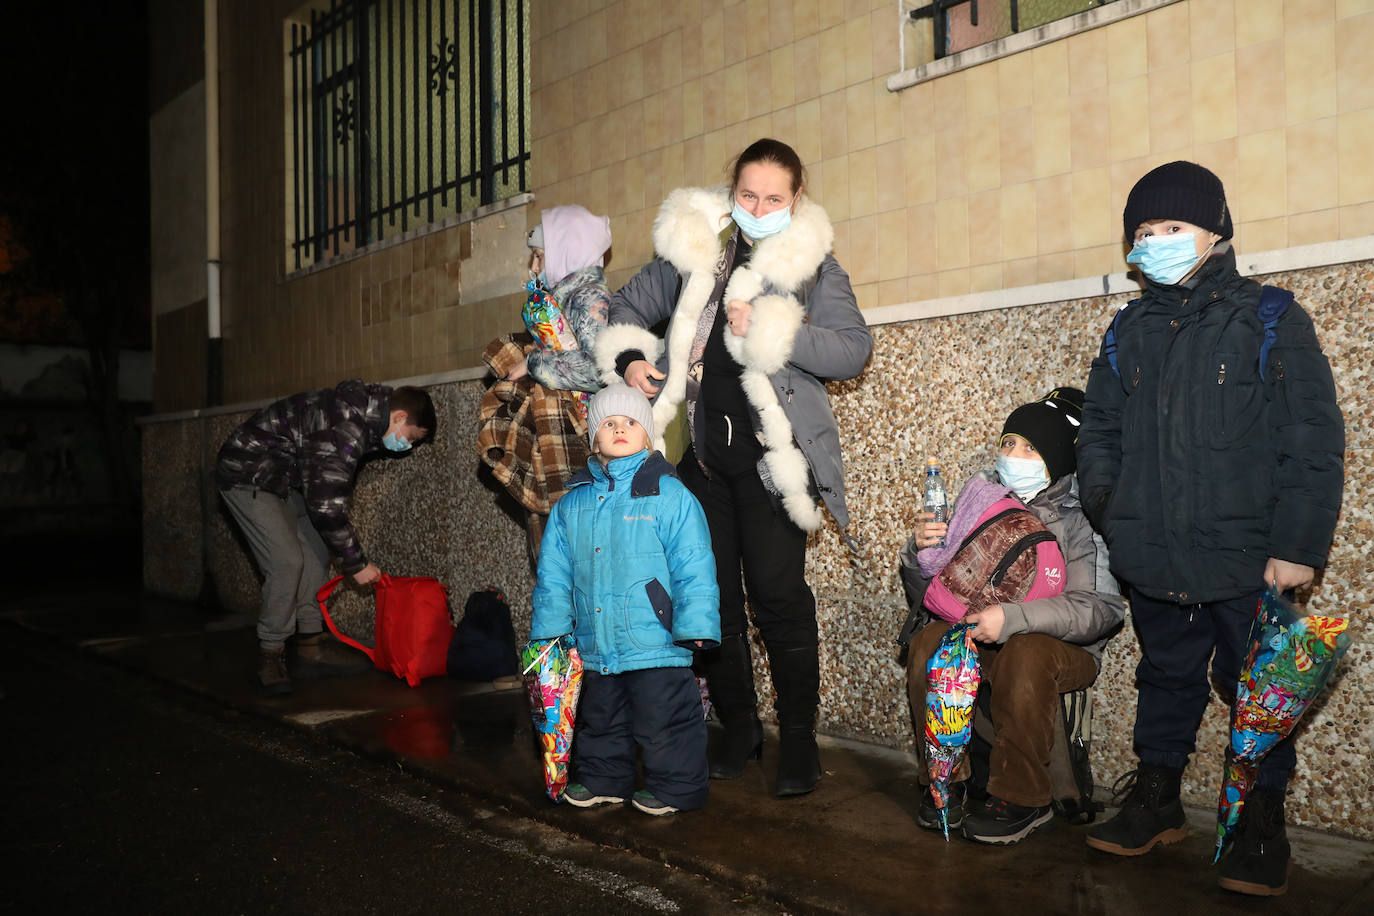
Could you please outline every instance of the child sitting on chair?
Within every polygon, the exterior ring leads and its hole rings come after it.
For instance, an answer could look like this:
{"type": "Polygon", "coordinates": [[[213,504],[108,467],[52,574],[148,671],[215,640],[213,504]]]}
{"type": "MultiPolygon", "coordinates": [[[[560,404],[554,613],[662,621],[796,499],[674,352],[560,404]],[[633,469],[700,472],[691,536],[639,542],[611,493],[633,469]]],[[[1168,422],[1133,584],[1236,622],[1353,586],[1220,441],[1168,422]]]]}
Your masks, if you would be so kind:
{"type": "MultiPolygon", "coordinates": [[[[1123,621],[1124,604],[1107,570],[1105,547],[1093,531],[1078,502],[1074,443],[1082,406],[1082,391],[1061,387],[1011,413],[1001,433],[995,470],[979,472],[982,478],[1008,487],[1055,536],[1066,562],[1064,588],[1059,594],[1018,603],[1003,602],[969,610],[962,621],[976,625],[971,634],[979,643],[983,690],[989,691],[994,729],[986,803],[975,809],[968,801],[969,766],[965,760],[950,787],[947,817],[950,830],[960,826],[965,837],[978,843],[1013,845],[1052,819],[1050,761],[1060,694],[1089,687],[1098,675],[1102,647],[1123,621]]],[[[901,641],[925,618],[924,626],[912,638],[908,656],[908,690],[916,735],[924,733],[927,663],[950,624],[930,617],[921,606],[933,578],[922,571],[916,552],[937,545],[949,528],[923,511],[916,532],[901,551],[902,574],[914,612],[901,641]]],[[[937,811],[928,793],[924,793],[918,816],[921,828],[940,829],[937,811]]]]}

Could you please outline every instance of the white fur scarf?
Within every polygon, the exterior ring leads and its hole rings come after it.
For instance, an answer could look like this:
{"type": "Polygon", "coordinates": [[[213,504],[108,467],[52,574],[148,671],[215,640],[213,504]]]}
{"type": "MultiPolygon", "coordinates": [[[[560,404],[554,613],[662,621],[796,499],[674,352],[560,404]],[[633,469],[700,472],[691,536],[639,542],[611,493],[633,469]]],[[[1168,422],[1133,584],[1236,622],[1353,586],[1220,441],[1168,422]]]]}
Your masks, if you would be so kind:
{"type": "MultiPolygon", "coordinates": [[[[787,230],[757,243],[749,263],[733,272],[726,288],[722,305],[738,298],[753,305],[748,332],[741,337],[727,331],[723,337],[728,351],[745,368],[740,377],[743,390],[759,416],[767,468],[782,497],[788,516],[805,531],[816,531],[823,522],[822,512],[808,491],[809,469],[805,458],[794,442],[791,424],[769,376],[785,368],[806,314],[795,293],[815,274],[834,243],[833,229],[824,208],[804,197],[798,202],[787,230]]],[[[672,192],[661,207],[652,232],[657,253],[686,277],[668,332],[669,371],[654,406],[655,429],[662,430],[673,420],[685,396],[689,356],[698,321],[713,289],[720,250],[719,232],[724,228],[731,205],[727,189],[684,188],[672,192]]],[[[604,381],[615,381],[615,357],[628,349],[640,349],[652,363],[662,354],[664,343],[647,330],[634,325],[618,323],[600,332],[594,352],[604,381]]],[[[663,448],[661,434],[655,446],[663,448]]]]}

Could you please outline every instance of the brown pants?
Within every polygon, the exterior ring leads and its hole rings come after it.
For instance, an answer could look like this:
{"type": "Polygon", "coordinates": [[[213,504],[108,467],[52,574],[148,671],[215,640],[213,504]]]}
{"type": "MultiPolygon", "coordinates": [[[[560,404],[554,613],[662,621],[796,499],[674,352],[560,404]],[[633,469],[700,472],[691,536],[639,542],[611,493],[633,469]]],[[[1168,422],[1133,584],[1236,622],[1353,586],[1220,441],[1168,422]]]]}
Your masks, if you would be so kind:
{"type": "MultiPolygon", "coordinates": [[[[1048,805],[1051,800],[1051,782],[1048,770],[1054,738],[1054,717],[1060,714],[1059,694],[1091,686],[1097,673],[1095,660],[1088,651],[1048,635],[1035,633],[1012,636],[1001,646],[978,644],[983,690],[990,690],[992,718],[995,734],[990,757],[989,794],[1016,805],[1035,807],[1048,805]]],[[[910,645],[908,661],[908,689],[919,756],[922,762],[922,783],[926,782],[924,747],[926,666],[949,625],[937,619],[920,631],[910,645]]],[[[969,778],[968,757],[961,761],[954,781],[969,778]]]]}

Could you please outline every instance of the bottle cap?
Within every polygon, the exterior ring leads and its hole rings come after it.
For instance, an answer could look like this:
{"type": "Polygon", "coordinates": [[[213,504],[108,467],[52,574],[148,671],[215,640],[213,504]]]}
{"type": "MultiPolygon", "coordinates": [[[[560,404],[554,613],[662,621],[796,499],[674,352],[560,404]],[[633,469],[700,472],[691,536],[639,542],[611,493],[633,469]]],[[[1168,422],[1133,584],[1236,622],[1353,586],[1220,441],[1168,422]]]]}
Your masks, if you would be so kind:
{"type": "Polygon", "coordinates": [[[929,457],[926,463],[928,467],[932,467],[939,468],[939,461],[934,457],[929,457]]]}

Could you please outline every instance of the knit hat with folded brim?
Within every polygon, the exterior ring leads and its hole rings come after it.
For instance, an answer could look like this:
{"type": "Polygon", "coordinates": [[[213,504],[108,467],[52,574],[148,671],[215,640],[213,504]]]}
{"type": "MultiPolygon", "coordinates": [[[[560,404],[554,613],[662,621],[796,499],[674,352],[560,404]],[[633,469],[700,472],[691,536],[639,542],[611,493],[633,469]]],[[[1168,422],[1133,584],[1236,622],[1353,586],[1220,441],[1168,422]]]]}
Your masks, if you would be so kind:
{"type": "Polygon", "coordinates": [[[1005,422],[999,442],[1008,434],[1015,434],[1030,443],[1045,462],[1051,482],[1076,470],[1075,443],[1081,421],[1084,393],[1077,388],[1060,387],[1031,403],[1016,408],[1005,422]]]}
{"type": "Polygon", "coordinates": [[[650,443],[654,442],[655,434],[653,414],[649,401],[639,389],[620,383],[615,383],[597,392],[588,404],[588,435],[594,449],[597,430],[605,419],[612,416],[623,416],[633,419],[644,428],[650,443]]]}

